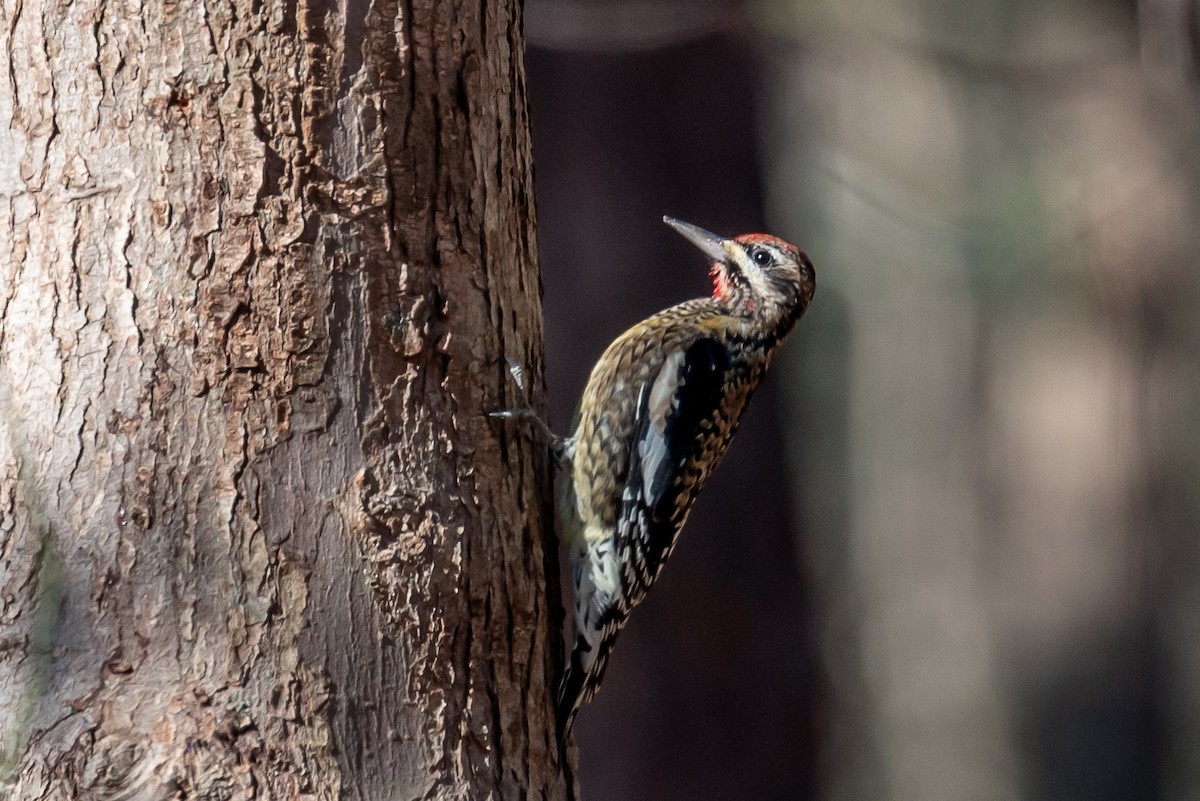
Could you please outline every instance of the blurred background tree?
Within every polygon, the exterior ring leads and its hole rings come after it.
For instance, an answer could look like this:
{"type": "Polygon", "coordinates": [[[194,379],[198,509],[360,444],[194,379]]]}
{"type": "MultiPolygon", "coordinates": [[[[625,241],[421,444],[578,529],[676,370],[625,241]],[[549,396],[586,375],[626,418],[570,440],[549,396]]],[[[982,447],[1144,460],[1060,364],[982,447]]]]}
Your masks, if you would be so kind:
{"type": "Polygon", "coordinates": [[[548,366],[555,425],[564,430],[591,363],[617,332],[649,312],[708,290],[703,263],[657,221],[666,212],[726,234],[764,228],[804,246],[818,266],[818,298],[782,355],[656,590],[623,635],[601,696],[579,717],[583,788],[594,798],[1053,799],[1200,799],[1200,302],[1199,4],[1192,0],[1150,2],[991,0],[970,5],[936,0],[528,2],[528,59],[546,307],[548,366]]]}

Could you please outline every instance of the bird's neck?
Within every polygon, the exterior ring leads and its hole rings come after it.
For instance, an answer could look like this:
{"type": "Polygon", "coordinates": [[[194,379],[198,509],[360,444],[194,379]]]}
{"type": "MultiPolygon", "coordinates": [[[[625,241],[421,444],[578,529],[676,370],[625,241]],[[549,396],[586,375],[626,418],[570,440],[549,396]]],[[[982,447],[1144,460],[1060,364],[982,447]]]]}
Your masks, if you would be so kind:
{"type": "Polygon", "coordinates": [[[713,298],[711,301],[721,314],[729,319],[729,332],[739,338],[760,340],[769,348],[775,348],[792,329],[800,317],[798,310],[785,308],[776,304],[764,303],[757,303],[751,298],[735,298],[728,300],[713,298]]]}

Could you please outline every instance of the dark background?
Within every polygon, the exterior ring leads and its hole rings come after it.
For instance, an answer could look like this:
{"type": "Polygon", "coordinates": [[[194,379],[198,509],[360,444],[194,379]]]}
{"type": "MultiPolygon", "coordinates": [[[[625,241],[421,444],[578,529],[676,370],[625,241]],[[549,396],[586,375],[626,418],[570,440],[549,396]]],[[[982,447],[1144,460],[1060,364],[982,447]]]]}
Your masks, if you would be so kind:
{"type": "Polygon", "coordinates": [[[1034,2],[656,3],[528,2],[528,61],[553,426],[565,431],[591,365],[611,339],[649,313],[710,290],[703,257],[659,221],[664,212],[724,234],[768,230],[804,247],[817,265],[818,295],[755,400],[729,455],[699,501],[668,569],[620,638],[601,693],[577,718],[583,788],[589,799],[1185,799],[1200,795],[1200,409],[1196,355],[1200,340],[1197,6],[1186,3],[1034,2]]]}

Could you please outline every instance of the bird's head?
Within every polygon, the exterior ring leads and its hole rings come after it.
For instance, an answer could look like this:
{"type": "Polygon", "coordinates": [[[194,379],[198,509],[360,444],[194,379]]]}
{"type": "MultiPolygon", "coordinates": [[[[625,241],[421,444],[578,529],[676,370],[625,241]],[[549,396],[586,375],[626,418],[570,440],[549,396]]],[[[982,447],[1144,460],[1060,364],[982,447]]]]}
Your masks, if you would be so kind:
{"type": "Polygon", "coordinates": [[[799,319],[811,302],[815,289],[814,267],[806,254],[790,243],[773,236],[756,233],[724,238],[691,224],[669,217],[663,217],[665,222],[712,259],[713,298],[727,305],[732,313],[758,316],[789,325],[799,319]]]}

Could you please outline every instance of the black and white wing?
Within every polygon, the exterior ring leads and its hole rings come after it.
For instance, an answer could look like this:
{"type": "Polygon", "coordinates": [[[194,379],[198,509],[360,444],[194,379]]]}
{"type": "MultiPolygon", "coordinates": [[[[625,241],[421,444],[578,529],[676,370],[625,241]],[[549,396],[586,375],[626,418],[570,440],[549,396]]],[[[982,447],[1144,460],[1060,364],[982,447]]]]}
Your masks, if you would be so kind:
{"type": "Polygon", "coordinates": [[[739,382],[732,381],[731,356],[724,344],[704,337],[669,355],[657,373],[638,388],[627,472],[614,534],[584,539],[574,563],[576,641],[560,690],[558,713],[561,746],[581,703],[591,699],[601,681],[615,638],[633,606],[639,602],[654,581],[670,553],[698,490],[728,444],[741,411],[738,399],[748,398],[748,391],[738,391],[739,382]]]}
{"type": "Polygon", "coordinates": [[[632,608],[659,574],[676,541],[696,495],[732,435],[726,402],[732,358],[724,343],[701,337],[688,347],[669,356],[653,381],[644,387],[639,399],[629,470],[624,492],[616,547],[629,556],[622,560],[625,567],[623,601],[632,608]]]}

